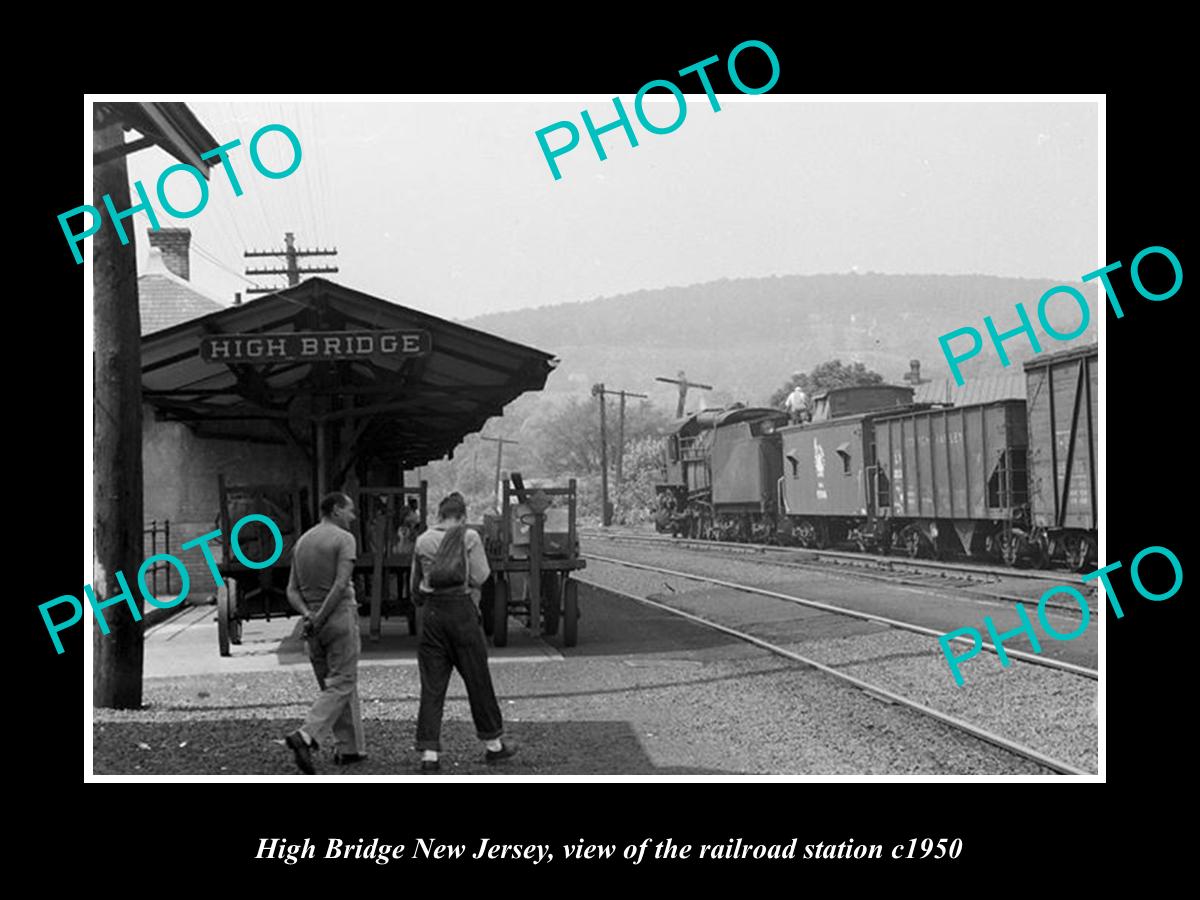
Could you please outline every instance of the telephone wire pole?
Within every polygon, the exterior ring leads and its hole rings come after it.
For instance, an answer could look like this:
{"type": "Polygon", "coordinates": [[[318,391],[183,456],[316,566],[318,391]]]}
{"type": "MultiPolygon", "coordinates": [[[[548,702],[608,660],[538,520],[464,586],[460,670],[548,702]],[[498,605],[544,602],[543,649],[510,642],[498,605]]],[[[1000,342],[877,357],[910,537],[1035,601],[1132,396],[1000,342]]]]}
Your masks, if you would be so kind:
{"type": "MultiPolygon", "coordinates": [[[[286,261],[286,268],[276,268],[246,269],[245,274],[249,276],[256,275],[283,275],[288,278],[288,287],[299,285],[301,274],[336,273],[340,270],[335,266],[318,266],[299,268],[298,261],[299,257],[314,256],[336,256],[338,252],[336,248],[328,250],[320,249],[297,249],[294,245],[294,232],[286,232],[285,237],[285,246],[284,250],[244,251],[244,257],[284,257],[286,261]]],[[[276,292],[278,287],[254,287],[246,290],[251,294],[276,292]]]]}

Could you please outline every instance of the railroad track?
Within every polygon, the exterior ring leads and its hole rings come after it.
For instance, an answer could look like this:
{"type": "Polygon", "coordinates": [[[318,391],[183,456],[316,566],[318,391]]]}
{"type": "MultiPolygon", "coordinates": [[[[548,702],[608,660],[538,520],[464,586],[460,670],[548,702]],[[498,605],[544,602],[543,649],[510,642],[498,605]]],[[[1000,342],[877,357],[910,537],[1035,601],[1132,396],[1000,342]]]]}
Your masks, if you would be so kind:
{"type": "MultiPolygon", "coordinates": [[[[590,586],[666,612],[755,645],[772,653],[816,669],[874,696],[897,704],[1062,774],[1087,776],[1094,774],[1021,743],[1002,736],[982,727],[841,671],[817,660],[802,655],[754,635],[656,600],[623,591],[589,579],[578,579],[590,586]]],[[[765,589],[628,561],[586,554],[597,561],[693,580],[847,616],[922,634],[939,634],[935,630],[868,613],[843,608],[765,589]]],[[[1094,670],[1061,661],[1046,659],[1020,651],[1005,650],[1008,656],[1094,680],[1099,674],[1094,670]]],[[[984,644],[994,653],[995,647],[984,644]]]]}
{"type": "MultiPolygon", "coordinates": [[[[675,577],[684,578],[733,590],[767,597],[810,608],[885,625],[897,629],[928,636],[941,637],[944,631],[875,614],[825,603],[767,589],[675,570],[657,566],[589,553],[584,553],[585,557],[598,561],[675,577]]],[[[1005,648],[1005,653],[1009,657],[1045,667],[1063,671],[1098,681],[1098,671],[1084,666],[1023,651],[1005,648]]],[[[996,648],[992,643],[982,642],[982,648],[996,655],[996,648]]],[[[952,639],[954,643],[973,644],[966,636],[952,639]]]]}
{"type": "MultiPolygon", "coordinates": [[[[669,547],[709,553],[723,553],[756,558],[784,567],[828,572],[831,568],[866,579],[926,588],[930,590],[963,592],[1013,602],[1030,602],[1048,587],[1066,585],[1076,588],[1084,597],[1095,596],[1095,585],[1086,583],[1070,572],[1051,570],[1024,570],[842,551],[702,540],[667,536],[580,530],[580,536],[589,540],[597,539],[626,544],[669,547]],[[1030,594],[1022,595],[993,586],[1005,584],[1005,580],[1038,583],[1042,588],[1030,594]]],[[[1080,610],[1074,602],[1052,597],[1047,603],[1047,607],[1078,614],[1080,610]]],[[[1090,612],[1097,613],[1097,606],[1089,601],[1090,612]]]]}

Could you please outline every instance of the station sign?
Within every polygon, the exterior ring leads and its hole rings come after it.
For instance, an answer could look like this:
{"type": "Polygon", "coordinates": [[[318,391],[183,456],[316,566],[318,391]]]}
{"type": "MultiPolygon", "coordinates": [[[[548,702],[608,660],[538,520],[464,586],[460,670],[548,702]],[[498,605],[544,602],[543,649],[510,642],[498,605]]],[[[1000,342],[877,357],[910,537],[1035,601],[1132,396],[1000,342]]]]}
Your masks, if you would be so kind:
{"type": "Polygon", "coordinates": [[[333,331],[207,335],[201,338],[199,350],[202,360],[213,363],[250,363],[284,361],[320,361],[361,359],[371,357],[406,357],[427,355],[431,351],[432,339],[429,331],[417,330],[399,331],[333,331]]]}

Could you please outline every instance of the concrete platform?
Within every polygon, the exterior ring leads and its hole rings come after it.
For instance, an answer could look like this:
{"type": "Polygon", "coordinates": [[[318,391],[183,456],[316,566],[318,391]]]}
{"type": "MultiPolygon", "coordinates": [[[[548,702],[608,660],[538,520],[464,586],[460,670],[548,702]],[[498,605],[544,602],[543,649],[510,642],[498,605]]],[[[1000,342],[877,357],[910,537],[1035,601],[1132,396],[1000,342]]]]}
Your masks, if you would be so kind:
{"type": "MultiPolygon", "coordinates": [[[[270,671],[298,667],[309,668],[309,661],[304,643],[299,634],[300,620],[296,617],[243,622],[242,644],[231,646],[231,657],[219,656],[215,606],[197,606],[188,608],[168,620],[146,629],[144,678],[270,671]]],[[[360,616],[362,640],[361,666],[379,666],[416,665],[417,637],[409,635],[405,619],[401,617],[383,621],[381,639],[375,642],[368,637],[369,619],[360,616]]],[[[488,647],[489,660],[493,664],[562,660],[561,653],[541,637],[529,633],[522,623],[509,618],[509,645],[503,648],[488,647]]]]}

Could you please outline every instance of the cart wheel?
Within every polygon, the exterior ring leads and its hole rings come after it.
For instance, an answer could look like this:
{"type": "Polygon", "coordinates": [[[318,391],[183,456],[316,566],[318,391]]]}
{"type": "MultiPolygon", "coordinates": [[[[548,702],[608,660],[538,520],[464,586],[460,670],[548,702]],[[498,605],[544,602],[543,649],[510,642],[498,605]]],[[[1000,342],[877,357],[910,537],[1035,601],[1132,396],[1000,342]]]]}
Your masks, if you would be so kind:
{"type": "Polygon", "coordinates": [[[492,638],[494,647],[503,647],[507,645],[508,627],[508,607],[509,585],[506,578],[497,577],[495,581],[492,619],[492,638]]]}
{"type": "Polygon", "coordinates": [[[566,580],[563,589],[563,638],[564,646],[569,647],[575,646],[577,642],[578,619],[579,615],[577,590],[579,584],[568,576],[564,576],[566,580]]]}
{"type": "Polygon", "coordinates": [[[230,656],[230,633],[231,593],[233,589],[233,580],[228,580],[225,589],[218,592],[218,611],[217,615],[218,627],[219,656],[226,657],[230,656]]]}
{"type": "Polygon", "coordinates": [[[561,599],[561,574],[552,571],[543,573],[541,586],[543,635],[554,635],[558,633],[560,615],[561,599]]]}

